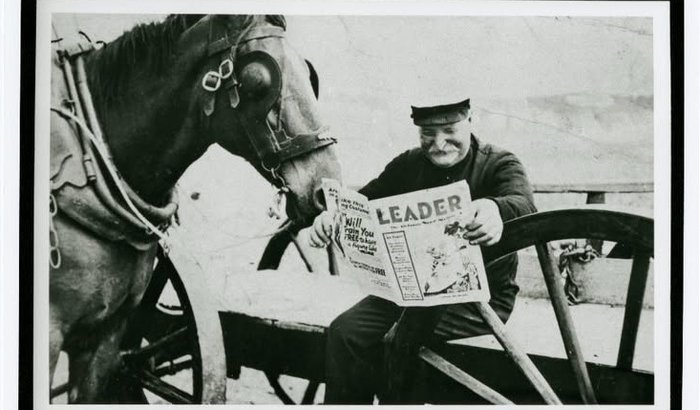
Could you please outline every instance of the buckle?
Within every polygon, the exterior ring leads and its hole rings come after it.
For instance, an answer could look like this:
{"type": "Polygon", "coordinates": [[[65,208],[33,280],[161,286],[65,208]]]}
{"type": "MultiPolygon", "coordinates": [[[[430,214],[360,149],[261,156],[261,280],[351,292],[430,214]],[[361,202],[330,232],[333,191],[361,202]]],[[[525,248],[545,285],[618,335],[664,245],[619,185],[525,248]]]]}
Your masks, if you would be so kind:
{"type": "Polygon", "coordinates": [[[222,80],[223,79],[227,79],[232,75],[234,70],[233,63],[230,59],[227,58],[220,63],[219,68],[219,74],[222,80]]]}
{"type": "Polygon", "coordinates": [[[202,86],[206,91],[213,92],[217,91],[221,87],[222,77],[218,72],[214,71],[208,71],[202,79],[202,86]]]}

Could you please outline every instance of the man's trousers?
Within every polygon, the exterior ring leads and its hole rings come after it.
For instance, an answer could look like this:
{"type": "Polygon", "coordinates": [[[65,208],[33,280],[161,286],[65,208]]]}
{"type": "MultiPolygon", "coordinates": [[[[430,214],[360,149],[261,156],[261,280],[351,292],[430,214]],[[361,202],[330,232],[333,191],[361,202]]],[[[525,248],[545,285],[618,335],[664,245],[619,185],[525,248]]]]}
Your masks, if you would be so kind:
{"type": "MultiPolygon", "coordinates": [[[[384,350],[383,337],[398,319],[403,309],[392,302],[370,295],[334,319],[327,331],[326,354],[326,383],[325,404],[371,404],[384,382],[382,375],[384,350]]],[[[473,304],[449,305],[437,325],[434,333],[435,339],[444,341],[492,333],[490,329],[484,322],[473,304]]],[[[512,294],[499,298],[492,298],[489,303],[504,323],[512,312],[517,287],[512,294]]]]}

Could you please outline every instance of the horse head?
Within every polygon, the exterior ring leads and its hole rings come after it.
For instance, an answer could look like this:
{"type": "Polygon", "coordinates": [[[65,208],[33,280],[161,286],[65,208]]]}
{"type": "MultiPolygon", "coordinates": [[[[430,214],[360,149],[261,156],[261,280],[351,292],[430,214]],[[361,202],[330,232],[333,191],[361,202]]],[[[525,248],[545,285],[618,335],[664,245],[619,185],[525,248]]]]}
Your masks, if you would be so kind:
{"type": "Polygon", "coordinates": [[[312,86],[313,68],[287,42],[284,36],[286,23],[282,17],[268,16],[252,16],[242,20],[240,16],[215,16],[214,20],[237,36],[231,49],[223,52],[202,76],[203,84],[210,83],[226,91],[214,96],[203,93],[203,113],[211,117],[212,129],[217,142],[226,149],[244,157],[270,182],[288,192],[287,214],[296,219],[305,219],[321,210],[320,177],[339,178],[339,168],[332,145],[335,141],[328,133],[320,115],[316,95],[312,86]],[[229,78],[222,78],[229,74],[228,61],[232,62],[233,69],[229,78]]]}
{"type": "MultiPolygon", "coordinates": [[[[320,187],[321,177],[340,179],[340,169],[333,146],[335,140],[329,136],[320,116],[317,99],[317,77],[312,67],[285,40],[286,21],[280,16],[213,15],[201,17],[169,17],[159,30],[160,37],[171,33],[157,52],[159,63],[134,64],[123,69],[129,71],[130,85],[116,92],[103,92],[96,96],[96,105],[104,107],[99,114],[116,163],[126,180],[141,194],[156,201],[173,185],[188,166],[202,154],[210,144],[217,143],[228,151],[245,159],[265,178],[287,194],[287,215],[297,222],[306,223],[322,209],[320,187]]],[[[111,82],[105,72],[111,46],[114,54],[134,54],[135,40],[120,45],[119,41],[95,53],[88,62],[93,68],[92,83],[111,82]]],[[[140,42],[148,43],[148,36],[142,33],[140,42]]]]}

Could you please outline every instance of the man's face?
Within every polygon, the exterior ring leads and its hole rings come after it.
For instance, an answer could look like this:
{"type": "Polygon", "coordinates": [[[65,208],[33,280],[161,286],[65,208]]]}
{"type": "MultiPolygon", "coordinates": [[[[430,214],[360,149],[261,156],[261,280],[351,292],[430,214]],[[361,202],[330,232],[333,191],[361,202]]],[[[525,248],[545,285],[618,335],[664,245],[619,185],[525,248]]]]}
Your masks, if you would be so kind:
{"type": "Polygon", "coordinates": [[[468,152],[470,146],[471,124],[471,118],[456,123],[441,125],[430,125],[420,126],[420,138],[421,148],[425,156],[435,165],[439,167],[446,168],[453,166],[465,158],[468,152]]]}

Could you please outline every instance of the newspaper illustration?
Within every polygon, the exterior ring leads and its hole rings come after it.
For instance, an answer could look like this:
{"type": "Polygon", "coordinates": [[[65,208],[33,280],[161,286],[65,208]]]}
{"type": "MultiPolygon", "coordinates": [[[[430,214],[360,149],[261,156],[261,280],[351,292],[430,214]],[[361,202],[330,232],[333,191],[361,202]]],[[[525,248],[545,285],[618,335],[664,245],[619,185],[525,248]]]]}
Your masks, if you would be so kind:
{"type": "Polygon", "coordinates": [[[478,301],[488,301],[490,297],[485,270],[480,248],[469,243],[462,217],[468,209],[471,199],[469,188],[465,180],[444,186],[370,201],[359,193],[343,187],[337,181],[325,179],[322,184],[328,210],[334,214],[336,220],[332,243],[336,250],[341,275],[351,275],[366,292],[392,301],[401,306],[427,306],[478,301]]]}

